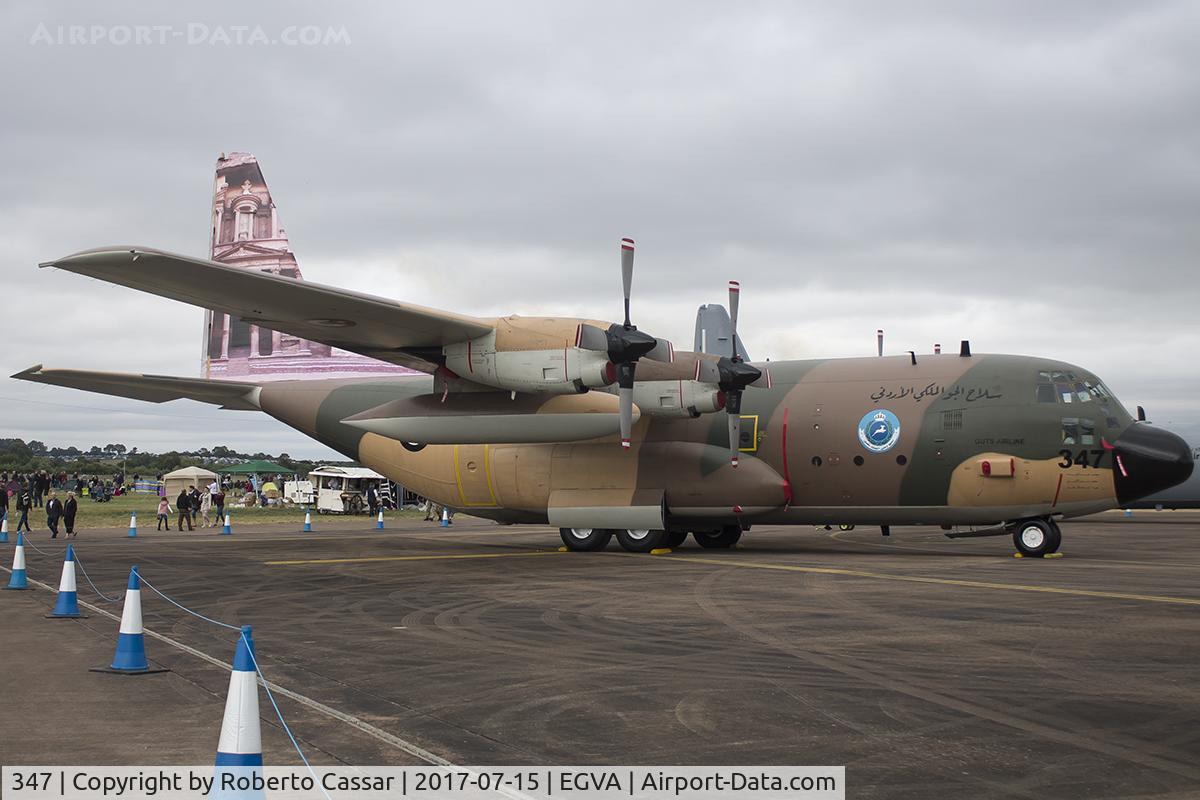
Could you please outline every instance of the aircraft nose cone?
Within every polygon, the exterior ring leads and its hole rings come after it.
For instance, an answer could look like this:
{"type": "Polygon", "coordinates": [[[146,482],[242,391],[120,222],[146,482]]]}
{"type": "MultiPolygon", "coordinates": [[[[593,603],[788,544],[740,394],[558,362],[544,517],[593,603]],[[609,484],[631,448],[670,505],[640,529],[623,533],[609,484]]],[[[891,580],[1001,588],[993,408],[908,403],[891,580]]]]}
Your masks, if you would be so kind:
{"type": "Polygon", "coordinates": [[[1191,449],[1185,440],[1170,432],[1142,423],[1134,423],[1114,441],[1115,452],[1114,477],[1118,501],[1122,505],[1176,485],[1191,477],[1194,465],[1191,449]]]}

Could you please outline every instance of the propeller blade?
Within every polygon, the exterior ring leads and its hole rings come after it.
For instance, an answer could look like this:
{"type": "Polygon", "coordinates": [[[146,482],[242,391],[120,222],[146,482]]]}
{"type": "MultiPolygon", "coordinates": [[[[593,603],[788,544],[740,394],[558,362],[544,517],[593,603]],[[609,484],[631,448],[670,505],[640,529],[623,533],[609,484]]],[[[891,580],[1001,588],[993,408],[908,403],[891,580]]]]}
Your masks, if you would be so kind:
{"type": "Polygon", "coordinates": [[[606,330],[584,323],[577,326],[575,346],[582,349],[604,352],[610,348],[606,330]]]}
{"type": "Polygon", "coordinates": [[[729,443],[731,456],[731,466],[736,469],[739,462],[740,430],[740,414],[730,411],[727,415],[729,443]]]}
{"type": "Polygon", "coordinates": [[[643,357],[654,361],[668,363],[673,363],[675,359],[673,344],[669,341],[664,339],[655,339],[656,343],[653,349],[647,352],[643,357]]]}
{"type": "Polygon", "coordinates": [[[732,280],[729,283],[729,311],[731,323],[731,341],[732,355],[736,360],[738,356],[736,343],[737,339],[737,328],[740,288],[740,282],[732,280]]]}
{"type": "Polygon", "coordinates": [[[629,238],[621,239],[622,273],[624,296],[624,304],[625,314],[624,325],[627,329],[631,326],[630,313],[630,302],[632,283],[635,245],[633,240],[629,238]]]}
{"type": "Polygon", "coordinates": [[[619,405],[621,446],[626,449],[630,449],[631,436],[633,421],[633,392],[636,362],[623,362],[617,365],[617,374],[619,405]]]}
{"type": "Polygon", "coordinates": [[[619,387],[620,432],[622,449],[630,449],[631,435],[633,420],[633,387],[619,387]]]}

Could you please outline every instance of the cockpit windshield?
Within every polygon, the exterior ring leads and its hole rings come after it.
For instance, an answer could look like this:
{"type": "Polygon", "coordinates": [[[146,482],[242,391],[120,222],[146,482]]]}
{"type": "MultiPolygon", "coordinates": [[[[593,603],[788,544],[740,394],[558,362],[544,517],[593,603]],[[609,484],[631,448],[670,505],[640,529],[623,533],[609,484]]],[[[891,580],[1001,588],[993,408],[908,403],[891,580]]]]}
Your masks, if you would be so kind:
{"type": "Polygon", "coordinates": [[[1037,372],[1035,387],[1035,398],[1038,403],[1076,406],[1086,404],[1095,409],[1096,417],[1103,417],[1108,427],[1118,427],[1121,423],[1121,416],[1127,416],[1110,390],[1095,376],[1078,371],[1066,369],[1048,369],[1037,372]]]}

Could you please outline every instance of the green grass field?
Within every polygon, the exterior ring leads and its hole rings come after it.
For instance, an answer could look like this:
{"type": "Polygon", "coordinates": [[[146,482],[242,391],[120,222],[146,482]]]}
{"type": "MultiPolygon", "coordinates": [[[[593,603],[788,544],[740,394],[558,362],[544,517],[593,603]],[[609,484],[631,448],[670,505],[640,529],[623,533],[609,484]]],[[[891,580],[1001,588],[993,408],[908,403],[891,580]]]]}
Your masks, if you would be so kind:
{"type": "MultiPolygon", "coordinates": [[[[158,502],[159,498],[153,495],[131,494],[114,498],[108,502],[96,503],[86,497],[78,498],[76,529],[127,527],[131,513],[137,512],[138,528],[155,527],[158,502]]],[[[295,521],[298,526],[302,524],[305,509],[296,506],[240,508],[226,505],[226,512],[232,515],[233,525],[249,525],[295,521]]],[[[45,511],[43,507],[31,509],[29,520],[34,530],[47,530],[45,511]]],[[[387,512],[388,516],[420,517],[422,513],[414,511],[387,512]]],[[[10,508],[9,529],[15,531],[16,521],[10,508]]],[[[170,518],[173,529],[177,518],[177,514],[173,513],[170,518]]],[[[59,499],[65,498],[65,492],[58,492],[59,499]]],[[[359,519],[367,521],[368,515],[360,515],[359,519]]],[[[317,516],[314,508],[314,522],[317,516]]]]}

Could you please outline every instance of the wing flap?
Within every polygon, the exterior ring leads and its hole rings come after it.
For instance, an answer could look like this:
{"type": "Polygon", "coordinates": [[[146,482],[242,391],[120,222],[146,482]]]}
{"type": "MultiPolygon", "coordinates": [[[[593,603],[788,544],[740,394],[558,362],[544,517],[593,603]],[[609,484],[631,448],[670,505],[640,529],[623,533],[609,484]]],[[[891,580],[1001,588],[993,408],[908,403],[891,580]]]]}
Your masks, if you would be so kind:
{"type": "Polygon", "coordinates": [[[64,270],[240,317],[248,322],[404,366],[431,369],[432,363],[413,356],[423,351],[485,335],[494,329],[495,321],[400,302],[338,288],[141,247],[110,247],[84,251],[39,265],[64,270]]]}
{"type": "Polygon", "coordinates": [[[189,399],[217,405],[230,410],[257,410],[258,385],[249,383],[141,374],[62,369],[45,369],[39,364],[10,376],[16,379],[83,390],[103,394],[159,403],[180,399],[189,399]]]}

